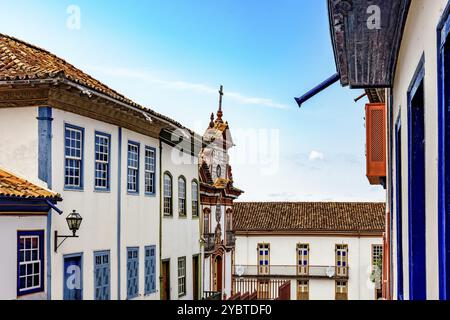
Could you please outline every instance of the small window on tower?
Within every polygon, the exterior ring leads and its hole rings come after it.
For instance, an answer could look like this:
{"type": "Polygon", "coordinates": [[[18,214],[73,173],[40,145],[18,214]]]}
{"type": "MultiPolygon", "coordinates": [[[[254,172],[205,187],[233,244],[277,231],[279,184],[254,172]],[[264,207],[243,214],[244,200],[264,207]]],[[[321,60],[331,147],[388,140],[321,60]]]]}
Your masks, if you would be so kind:
{"type": "Polygon", "coordinates": [[[222,172],[221,167],[219,164],[216,169],[216,171],[217,177],[221,177],[221,170],[222,172]]]}

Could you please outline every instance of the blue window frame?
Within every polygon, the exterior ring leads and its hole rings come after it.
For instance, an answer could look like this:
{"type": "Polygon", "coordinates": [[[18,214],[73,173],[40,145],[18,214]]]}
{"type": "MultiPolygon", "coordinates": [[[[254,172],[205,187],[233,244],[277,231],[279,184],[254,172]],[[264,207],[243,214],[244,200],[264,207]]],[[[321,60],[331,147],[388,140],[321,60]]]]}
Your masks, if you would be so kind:
{"type": "Polygon", "coordinates": [[[155,195],[156,191],[156,149],[148,146],[145,149],[145,193],[148,195],[155,195]]]}
{"type": "Polygon", "coordinates": [[[426,292],[426,248],[425,250],[426,236],[425,198],[425,119],[424,78],[425,74],[424,61],[424,57],[422,57],[408,91],[408,144],[409,148],[408,161],[409,174],[408,179],[408,220],[409,228],[408,232],[409,240],[409,300],[425,300],[427,295],[426,292]]]}
{"type": "Polygon", "coordinates": [[[137,298],[139,289],[139,248],[128,248],[127,253],[127,299],[137,298]]]}
{"type": "Polygon", "coordinates": [[[101,252],[94,252],[94,288],[95,300],[110,300],[110,255],[109,251],[105,251],[101,252]]]}
{"type": "Polygon", "coordinates": [[[17,296],[22,296],[28,294],[44,291],[44,230],[38,231],[19,231],[17,234],[17,296]]]}
{"type": "Polygon", "coordinates": [[[64,173],[65,181],[65,189],[83,190],[83,168],[84,146],[84,130],[83,128],[68,124],[65,124],[65,175],[64,173]]]}
{"type": "Polygon", "coordinates": [[[395,160],[396,172],[395,176],[396,182],[396,236],[397,258],[397,300],[404,300],[404,296],[403,292],[404,288],[403,271],[403,243],[402,236],[403,238],[402,217],[402,163],[401,165],[402,158],[401,145],[402,147],[401,138],[401,120],[400,115],[396,124],[395,133],[395,160]]]}
{"type": "Polygon", "coordinates": [[[127,175],[127,192],[133,194],[133,193],[138,194],[139,192],[139,165],[140,145],[137,143],[129,141],[128,144],[128,151],[127,170],[128,168],[127,175]]]}
{"type": "Polygon", "coordinates": [[[438,204],[439,234],[439,279],[440,299],[445,300],[450,299],[450,191],[450,167],[446,159],[450,158],[450,76],[450,40],[449,36],[450,30],[450,2],[446,8],[437,28],[438,73],[438,155],[438,204]]]}
{"type": "Polygon", "coordinates": [[[147,246],[145,249],[145,293],[146,295],[155,293],[156,291],[156,246],[147,246]]]}
{"type": "Polygon", "coordinates": [[[111,135],[105,133],[95,132],[95,176],[94,180],[95,189],[101,191],[110,191],[110,168],[111,146],[111,135]]]}

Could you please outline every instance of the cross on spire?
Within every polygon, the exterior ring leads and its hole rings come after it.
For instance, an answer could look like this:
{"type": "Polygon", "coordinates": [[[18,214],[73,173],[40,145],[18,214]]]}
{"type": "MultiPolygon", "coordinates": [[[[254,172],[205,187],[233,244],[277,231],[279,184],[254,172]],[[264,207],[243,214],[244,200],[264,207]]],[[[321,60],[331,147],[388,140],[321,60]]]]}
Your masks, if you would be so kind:
{"type": "Polygon", "coordinates": [[[223,85],[220,86],[219,95],[219,109],[217,115],[217,120],[222,121],[223,112],[222,111],[222,102],[224,93],[223,90],[223,85]]]}

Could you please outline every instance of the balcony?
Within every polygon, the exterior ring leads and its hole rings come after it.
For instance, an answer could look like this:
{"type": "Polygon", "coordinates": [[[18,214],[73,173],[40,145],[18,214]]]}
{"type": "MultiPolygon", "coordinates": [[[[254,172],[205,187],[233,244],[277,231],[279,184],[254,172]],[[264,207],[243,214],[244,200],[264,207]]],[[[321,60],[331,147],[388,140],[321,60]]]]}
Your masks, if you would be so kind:
{"type": "Polygon", "coordinates": [[[235,246],[236,239],[236,235],[234,231],[227,231],[226,234],[226,247],[230,248],[235,246]]]}
{"type": "Polygon", "coordinates": [[[209,254],[215,251],[215,234],[211,233],[207,233],[209,234],[204,234],[205,244],[204,248],[205,254],[209,254]]]}
{"type": "Polygon", "coordinates": [[[240,278],[275,278],[306,279],[310,279],[314,278],[319,279],[349,279],[349,267],[322,266],[314,266],[300,267],[293,265],[275,265],[265,266],[264,272],[261,272],[258,265],[236,265],[233,269],[233,276],[240,278]]]}

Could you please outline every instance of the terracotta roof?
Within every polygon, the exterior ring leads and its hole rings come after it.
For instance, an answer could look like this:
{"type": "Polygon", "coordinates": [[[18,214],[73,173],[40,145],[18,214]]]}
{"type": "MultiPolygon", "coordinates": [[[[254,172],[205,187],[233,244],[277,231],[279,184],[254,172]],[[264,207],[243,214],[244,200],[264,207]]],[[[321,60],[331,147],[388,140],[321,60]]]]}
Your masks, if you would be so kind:
{"type": "Polygon", "coordinates": [[[51,79],[57,80],[61,78],[65,79],[92,90],[105,95],[118,101],[145,111],[149,114],[159,118],[165,120],[178,127],[190,130],[174,120],[136,103],[80,70],[75,67],[64,60],[45,50],[15,38],[0,33],[0,81],[44,80],[51,79]]]}
{"type": "Polygon", "coordinates": [[[385,223],[385,203],[355,203],[323,202],[309,203],[305,202],[299,203],[285,203],[281,202],[277,203],[265,202],[256,203],[252,202],[234,202],[233,221],[233,226],[236,231],[267,231],[318,232],[361,232],[384,231],[385,223]]]}
{"type": "Polygon", "coordinates": [[[33,199],[41,199],[58,200],[62,200],[60,195],[45,188],[36,185],[20,177],[5,170],[0,168],[0,197],[11,197],[33,199]]]}

